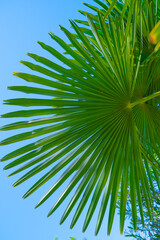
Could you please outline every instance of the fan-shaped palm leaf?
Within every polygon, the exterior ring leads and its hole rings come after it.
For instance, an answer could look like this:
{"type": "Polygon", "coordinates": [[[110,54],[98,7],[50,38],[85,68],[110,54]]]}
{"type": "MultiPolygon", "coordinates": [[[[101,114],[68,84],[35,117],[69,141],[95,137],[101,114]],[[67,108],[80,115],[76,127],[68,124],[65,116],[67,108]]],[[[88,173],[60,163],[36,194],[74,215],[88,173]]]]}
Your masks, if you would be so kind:
{"type": "Polygon", "coordinates": [[[160,20],[159,7],[159,2],[150,0],[144,1],[106,1],[94,0],[102,9],[86,4],[91,9],[97,13],[80,12],[86,16],[87,20],[70,21],[75,33],[70,32],[61,26],[62,30],[69,39],[70,45],[52,33],[50,33],[51,38],[59,44],[64,50],[65,54],[59,53],[56,49],[41,42],[38,42],[42,48],[62,62],[63,66],[45,58],[34,54],[27,54],[38,63],[37,64],[24,61],[22,63],[34,71],[43,74],[43,76],[21,73],[14,73],[14,75],[30,83],[35,83],[40,85],[8,87],[11,90],[40,95],[40,98],[21,98],[6,100],[5,104],[15,105],[27,107],[44,107],[40,109],[21,110],[5,114],[1,117],[9,118],[14,117],[32,117],[32,120],[13,123],[2,127],[1,130],[8,130],[35,127],[34,130],[24,132],[8,138],[2,141],[1,146],[37,137],[41,138],[4,156],[1,161],[15,159],[4,167],[7,169],[24,164],[14,171],[10,176],[30,168],[32,168],[13,185],[16,186],[49,167],[48,171],[28,190],[24,196],[26,198],[53,177],[63,168],[64,172],[58,180],[47,192],[35,207],[39,206],[44,202],[73,174],[72,180],[49,212],[49,216],[58,208],[75,186],[77,187],[74,194],[61,219],[61,224],[66,219],[79,199],[80,200],[71,224],[71,228],[75,225],[90,196],[92,197],[83,228],[83,232],[87,228],[99,200],[99,195],[103,195],[96,227],[96,234],[98,233],[110,199],[108,226],[108,234],[110,234],[114,217],[118,192],[121,188],[120,221],[120,228],[123,233],[127,195],[127,187],[130,186],[130,193],[134,226],[136,230],[136,201],[138,201],[141,217],[143,223],[143,215],[141,193],[145,197],[147,208],[150,214],[152,201],[150,186],[154,189],[151,176],[148,183],[148,177],[152,168],[157,182],[159,185],[159,177],[157,169],[159,169],[160,115],[159,106],[160,94],[159,75],[160,71],[159,66],[160,57],[159,50],[155,52],[154,47],[149,41],[149,34],[154,26],[160,20]],[[42,98],[41,94],[48,97],[42,98]]]}

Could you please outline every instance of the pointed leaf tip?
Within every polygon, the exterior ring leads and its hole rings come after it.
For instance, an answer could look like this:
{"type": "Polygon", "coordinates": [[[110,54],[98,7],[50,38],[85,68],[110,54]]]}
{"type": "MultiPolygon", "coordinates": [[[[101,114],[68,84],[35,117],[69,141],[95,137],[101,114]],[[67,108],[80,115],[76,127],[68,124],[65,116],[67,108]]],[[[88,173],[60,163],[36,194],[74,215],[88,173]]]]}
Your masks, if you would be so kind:
{"type": "Polygon", "coordinates": [[[72,221],[70,225],[70,229],[74,229],[73,228],[75,224],[73,221],[72,221]]]}
{"type": "MultiPolygon", "coordinates": [[[[10,177],[14,175],[14,172],[10,174],[7,176],[10,177]]],[[[9,168],[4,169],[7,170],[11,168],[9,168]]]]}
{"type": "Polygon", "coordinates": [[[1,141],[0,143],[0,147],[1,146],[5,145],[3,143],[6,141],[1,141]]]}
{"type": "Polygon", "coordinates": [[[6,157],[4,155],[4,157],[0,159],[0,162],[2,162],[6,161],[6,157]]]}
{"type": "Polygon", "coordinates": [[[17,76],[18,72],[13,72],[13,76],[17,76]]]}
{"type": "Polygon", "coordinates": [[[61,225],[62,225],[64,221],[63,220],[62,218],[59,223],[61,225]]]}
{"type": "Polygon", "coordinates": [[[28,54],[26,55],[31,57],[35,55],[31,53],[26,53],[28,54]]]}
{"type": "Polygon", "coordinates": [[[50,31],[48,34],[54,36],[55,34],[54,33],[50,31]]]}
{"type": "Polygon", "coordinates": [[[43,42],[39,41],[37,41],[38,44],[42,46],[43,44],[43,42]]]}
{"type": "MultiPolygon", "coordinates": [[[[41,205],[41,201],[39,201],[35,207],[35,209],[39,207],[41,205]]],[[[27,197],[26,193],[24,196],[27,197]]]]}
{"type": "Polygon", "coordinates": [[[25,198],[27,197],[25,193],[22,197],[23,199],[27,199],[25,198]]]}
{"type": "MultiPolygon", "coordinates": [[[[5,167],[4,165],[3,170],[7,170],[8,169],[6,165],[5,167]]],[[[11,175],[9,174],[7,177],[9,177],[11,175]]],[[[1,161],[1,160],[0,159],[0,161],[1,161]]]]}
{"type": "Polygon", "coordinates": [[[52,214],[50,210],[47,216],[47,218],[51,216],[51,215],[52,214]]]}
{"type": "Polygon", "coordinates": [[[85,13],[83,11],[79,10],[77,11],[83,15],[85,15],[85,13]]]}

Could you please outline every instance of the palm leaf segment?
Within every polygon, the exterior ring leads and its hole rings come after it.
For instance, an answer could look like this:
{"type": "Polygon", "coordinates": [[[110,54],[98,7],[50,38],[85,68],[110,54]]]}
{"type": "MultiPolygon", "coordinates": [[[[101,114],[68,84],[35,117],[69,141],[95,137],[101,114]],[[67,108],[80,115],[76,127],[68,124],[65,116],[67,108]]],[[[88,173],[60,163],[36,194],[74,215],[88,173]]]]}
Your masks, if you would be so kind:
{"type": "Polygon", "coordinates": [[[14,117],[21,117],[32,118],[28,121],[16,122],[1,128],[1,130],[8,130],[35,127],[35,129],[18,134],[2,141],[1,146],[37,137],[41,138],[4,156],[1,161],[5,161],[14,158],[12,162],[5,166],[5,170],[22,164],[17,170],[13,172],[10,176],[23,171],[29,169],[13,186],[17,186],[41,171],[46,170],[45,174],[25,193],[24,198],[29,196],[64,168],[64,173],[42,198],[36,207],[41,205],[72,175],[72,179],[67,187],[51,209],[49,215],[53,213],[76,186],[75,192],[62,217],[61,224],[66,219],[77,202],[79,202],[70,227],[74,227],[89,198],[90,203],[83,226],[83,231],[85,231],[91,219],[101,194],[102,198],[96,226],[96,234],[98,234],[108,203],[110,203],[108,223],[108,234],[110,234],[114,217],[118,192],[120,191],[121,198],[120,209],[120,229],[123,233],[127,197],[130,193],[134,226],[136,231],[137,214],[136,203],[138,201],[140,215],[143,223],[142,194],[145,199],[149,215],[151,211],[152,199],[150,187],[154,190],[151,174],[152,170],[159,187],[159,178],[158,171],[159,167],[160,117],[159,105],[160,95],[159,75],[160,71],[159,66],[160,57],[159,50],[155,52],[154,47],[148,40],[149,34],[154,26],[160,19],[159,9],[160,5],[158,1],[119,1],[106,1],[94,0],[100,7],[96,7],[85,4],[96,13],[80,12],[86,16],[87,20],[70,21],[75,33],[73,34],[63,27],[60,27],[70,41],[69,45],[51,32],[50,37],[64,49],[65,54],[61,54],[53,48],[41,42],[38,42],[42,48],[62,62],[63,66],[45,58],[34,54],[27,54],[37,62],[37,64],[24,61],[20,62],[33,70],[42,74],[42,77],[24,73],[14,73],[14,75],[23,79],[28,82],[39,84],[40,88],[36,86],[20,86],[8,87],[12,90],[41,95],[45,95],[45,98],[22,98],[6,100],[4,104],[33,107],[29,110],[21,110],[5,114],[1,117],[9,118],[14,117]],[[131,190],[127,193],[128,185],[131,190]]]}

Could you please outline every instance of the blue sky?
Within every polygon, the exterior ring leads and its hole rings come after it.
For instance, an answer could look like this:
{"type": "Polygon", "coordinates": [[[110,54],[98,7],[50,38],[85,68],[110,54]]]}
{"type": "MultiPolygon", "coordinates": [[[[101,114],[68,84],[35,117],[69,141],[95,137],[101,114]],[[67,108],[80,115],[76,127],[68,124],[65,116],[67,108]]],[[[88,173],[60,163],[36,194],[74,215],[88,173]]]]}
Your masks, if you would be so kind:
{"type": "MultiPolygon", "coordinates": [[[[0,67],[1,71],[0,84],[1,91],[0,100],[0,114],[18,109],[17,107],[6,106],[2,105],[4,99],[18,97],[16,92],[7,91],[7,86],[14,85],[23,84],[23,81],[12,76],[12,73],[20,71],[25,72],[31,72],[19,63],[20,60],[29,60],[25,53],[29,52],[41,54],[46,57],[48,56],[40,47],[37,43],[38,40],[42,41],[59,49],[55,43],[49,37],[48,32],[50,31],[63,38],[65,38],[59,27],[60,24],[65,27],[69,28],[68,19],[82,18],[76,9],[86,9],[82,4],[81,0],[48,0],[44,1],[40,0],[0,0],[0,47],[1,51],[0,56],[0,67]]],[[[35,181],[36,177],[16,188],[12,188],[12,184],[17,180],[19,176],[7,178],[8,172],[1,170],[5,164],[1,162],[0,171],[0,187],[1,191],[0,204],[0,239],[5,240],[54,240],[55,236],[62,240],[68,240],[71,235],[79,240],[85,238],[89,240],[121,240],[125,238],[119,234],[119,217],[116,215],[111,236],[107,238],[107,215],[106,215],[99,235],[95,238],[94,233],[97,211],[85,233],[81,232],[83,222],[85,215],[85,210],[76,225],[71,231],[69,228],[73,214],[70,215],[63,225],[58,225],[63,212],[69,201],[66,201],[49,219],[46,216],[49,210],[57,199],[64,187],[58,190],[55,195],[51,198],[42,206],[35,211],[34,207],[38,201],[53,183],[57,180],[58,176],[52,180],[26,200],[22,200],[22,196],[35,181]]],[[[12,150],[23,145],[22,143],[7,146],[0,149],[1,156],[3,156],[12,150]]],[[[15,133],[13,130],[12,134],[7,132],[1,132],[0,137],[1,140],[15,133]]],[[[9,123],[8,119],[1,119],[1,125],[9,123]]],[[[86,0],[87,3],[93,3],[93,0],[86,0]]],[[[18,96],[21,97],[20,93],[18,96]]]]}

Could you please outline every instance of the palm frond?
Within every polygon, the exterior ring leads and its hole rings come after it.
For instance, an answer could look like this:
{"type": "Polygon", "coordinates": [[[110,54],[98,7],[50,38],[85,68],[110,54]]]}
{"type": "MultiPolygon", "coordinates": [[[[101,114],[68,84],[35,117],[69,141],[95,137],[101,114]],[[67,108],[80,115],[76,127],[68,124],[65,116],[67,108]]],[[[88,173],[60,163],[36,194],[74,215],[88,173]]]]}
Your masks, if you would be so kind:
{"type": "Polygon", "coordinates": [[[37,94],[40,98],[18,98],[6,100],[5,104],[27,107],[34,107],[29,110],[22,110],[4,114],[3,118],[21,117],[32,118],[32,120],[17,122],[1,127],[1,131],[34,127],[35,129],[14,135],[2,141],[1,145],[10,144],[28,139],[41,138],[4,156],[0,161],[14,160],[5,166],[5,170],[21,165],[18,169],[9,175],[11,176],[27,169],[29,171],[13,184],[17,186],[42,171],[51,168],[25,193],[24,198],[29,196],[63,169],[64,173],[46,193],[39,202],[36,207],[41,205],[74,173],[71,181],[49,212],[48,217],[57,209],[74,187],[77,187],[61,219],[62,224],[67,217],[79,199],[79,204],[72,220],[71,228],[75,225],[90,196],[92,196],[84,223],[83,232],[87,229],[98,202],[100,194],[102,199],[96,226],[96,235],[99,231],[110,199],[110,203],[107,234],[110,234],[115,213],[118,192],[121,188],[120,221],[120,229],[123,233],[128,185],[131,198],[133,222],[136,231],[137,219],[136,201],[138,201],[141,218],[143,223],[142,197],[143,193],[149,215],[152,210],[152,198],[150,188],[154,189],[150,172],[153,171],[157,182],[159,185],[159,177],[157,169],[160,169],[160,126],[159,122],[160,118],[159,101],[160,97],[159,73],[160,51],[155,52],[154,47],[149,40],[149,33],[160,17],[159,9],[160,5],[158,1],[126,1],[124,5],[122,1],[106,1],[94,0],[102,9],[86,4],[85,5],[95,12],[95,15],[87,12],[80,12],[87,17],[85,21],[70,21],[74,34],[60,25],[62,30],[69,40],[69,45],[51,32],[50,37],[63,48],[66,54],[62,54],[52,47],[38,41],[39,45],[62,63],[60,65],[44,57],[29,53],[28,55],[37,63],[22,61],[20,62],[37,73],[43,74],[44,77],[25,73],[14,73],[14,75],[32,84],[29,86],[19,86],[9,87],[9,90],[19,91],[28,94],[37,94]],[[39,88],[33,83],[40,84],[39,88]],[[37,110],[37,106],[43,108],[37,110]]]}

